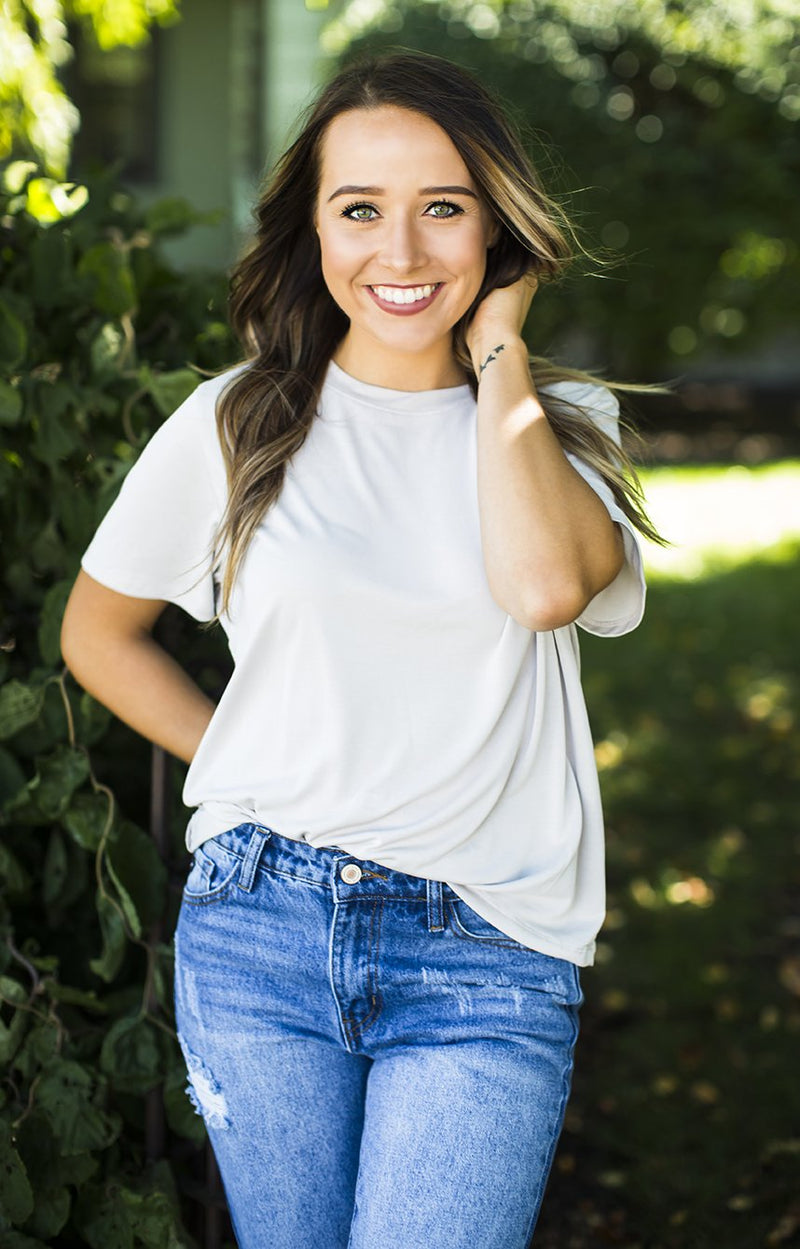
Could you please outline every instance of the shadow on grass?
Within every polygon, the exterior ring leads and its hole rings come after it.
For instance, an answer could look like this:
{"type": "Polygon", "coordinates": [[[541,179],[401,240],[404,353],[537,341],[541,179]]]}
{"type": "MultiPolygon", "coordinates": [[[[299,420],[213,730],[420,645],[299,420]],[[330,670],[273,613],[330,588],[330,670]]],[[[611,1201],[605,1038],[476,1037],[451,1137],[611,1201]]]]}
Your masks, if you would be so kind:
{"type": "Polygon", "coordinates": [[[688,582],[659,581],[651,587],[646,620],[636,633],[615,641],[582,636],[584,676],[606,809],[610,914],[600,939],[597,966],[584,974],[585,1003],[573,1098],[538,1231],[535,1249],[578,1249],[592,1245],[734,1249],[800,1244],[800,1095],[797,1074],[800,1045],[800,728],[796,702],[800,665],[800,543],[772,548],[756,560],[688,582]]]}

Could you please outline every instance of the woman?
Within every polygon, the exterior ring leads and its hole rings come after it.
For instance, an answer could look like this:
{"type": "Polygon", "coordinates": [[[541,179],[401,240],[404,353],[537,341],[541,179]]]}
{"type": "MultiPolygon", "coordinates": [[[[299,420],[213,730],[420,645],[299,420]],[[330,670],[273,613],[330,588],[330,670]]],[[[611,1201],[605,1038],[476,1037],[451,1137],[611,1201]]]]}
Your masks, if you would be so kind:
{"type": "Polygon", "coordinates": [[[322,92],[259,202],[257,239],[232,276],[232,319],[248,353],[244,363],[201,385],[149,441],[87,551],[64,618],[63,655],[78,681],[135,729],[191,764],[184,789],[192,860],[176,933],[176,1012],[193,1100],[209,1129],[241,1248],[524,1249],[533,1231],[568,1098],[580,1000],[579,967],[591,964],[604,906],[602,823],[589,729],[579,682],[574,623],[598,634],[624,634],[640,621],[645,596],[635,530],[652,535],[618,445],[616,399],[610,386],[530,360],[520,333],[539,280],[555,277],[569,260],[569,226],[538,184],[517,138],[488,94],[462,70],[438,59],[404,52],[346,69],[322,92]],[[169,600],[201,621],[223,623],[236,667],[216,708],[150,636],[169,600]]]}

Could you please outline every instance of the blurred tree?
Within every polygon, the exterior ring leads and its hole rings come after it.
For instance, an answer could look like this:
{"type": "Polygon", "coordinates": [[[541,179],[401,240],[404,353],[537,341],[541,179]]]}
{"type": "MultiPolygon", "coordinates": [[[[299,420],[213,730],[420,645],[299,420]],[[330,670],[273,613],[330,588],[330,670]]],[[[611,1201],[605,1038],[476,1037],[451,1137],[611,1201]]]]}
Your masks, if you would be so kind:
{"type": "Polygon", "coordinates": [[[178,19],[179,0],[2,0],[0,7],[0,161],[13,156],[34,156],[48,173],[61,178],[66,172],[72,138],[79,125],[79,114],[59,81],[58,72],[73,56],[68,22],[79,22],[104,51],[123,45],[135,46],[146,40],[153,23],[168,24],[178,19]]]}
{"type": "Polygon", "coordinates": [[[567,281],[554,299],[542,291],[535,304],[535,347],[588,366],[604,364],[619,375],[645,377],[673,375],[695,360],[731,359],[768,350],[789,362],[800,335],[796,292],[800,269],[795,206],[800,195],[800,156],[796,124],[800,116],[800,14],[791,0],[603,0],[349,0],[324,29],[323,45],[328,54],[339,59],[397,44],[446,55],[468,67],[502,96],[522,122],[545,182],[559,193],[590,250],[612,262],[601,281],[567,281]],[[569,165],[559,169],[551,143],[569,165]]]}

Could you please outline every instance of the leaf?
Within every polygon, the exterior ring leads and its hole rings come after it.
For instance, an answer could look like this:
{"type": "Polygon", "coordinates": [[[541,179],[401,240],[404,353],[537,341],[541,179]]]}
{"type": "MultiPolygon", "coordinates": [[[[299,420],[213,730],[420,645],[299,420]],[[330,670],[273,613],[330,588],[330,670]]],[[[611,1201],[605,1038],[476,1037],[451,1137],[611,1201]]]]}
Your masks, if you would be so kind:
{"type": "Polygon", "coordinates": [[[39,1239],[35,1239],[18,1231],[10,1230],[0,1231],[0,1249],[47,1249],[46,1244],[39,1239]]]}
{"type": "Polygon", "coordinates": [[[161,917],[164,909],[167,874],[151,836],[130,821],[121,821],[119,835],[108,850],[107,863],[115,885],[126,898],[126,916],[130,907],[135,913],[137,923],[146,928],[161,917]]]}
{"type": "Polygon", "coordinates": [[[109,816],[109,801],[105,795],[92,793],[80,793],[73,795],[70,805],[61,818],[61,823],[76,843],[85,850],[95,851],[100,842],[109,816]]]}
{"type": "Polygon", "coordinates": [[[104,1039],[100,1056],[100,1068],[108,1077],[113,1087],[120,1091],[139,1095],[143,1095],[159,1083],[162,1073],[162,1057],[157,1033],[153,1024],[146,1019],[137,1016],[119,1019],[109,1030],[104,1039]]]}
{"type": "Polygon", "coordinates": [[[35,1108],[21,1120],[17,1133],[17,1149],[24,1164],[34,1195],[34,1211],[26,1226],[26,1230],[46,1239],[59,1233],[66,1222],[70,1207],[70,1196],[66,1188],[57,1140],[45,1115],[35,1108]]]}
{"type": "Polygon", "coordinates": [[[39,1023],[32,1027],[13,1062],[14,1067],[26,1079],[31,1080],[38,1074],[39,1070],[56,1056],[59,1043],[59,1031],[54,1023],[39,1023]]]}
{"type": "Polygon", "coordinates": [[[193,370],[186,368],[158,374],[154,373],[148,368],[140,369],[141,380],[146,386],[162,416],[168,416],[193,393],[200,381],[199,375],[193,370]]]}
{"type": "Polygon", "coordinates": [[[44,702],[44,690],[43,686],[31,687],[15,679],[6,683],[0,690],[0,741],[9,738],[38,718],[44,702]]]}
{"type": "Polygon", "coordinates": [[[4,843],[0,841],[0,880],[6,893],[9,897],[26,895],[31,888],[31,879],[28,873],[10,849],[4,843]]]}
{"type": "Polygon", "coordinates": [[[90,357],[93,374],[99,383],[105,376],[115,373],[118,363],[126,348],[126,340],[122,329],[118,322],[108,321],[101,325],[91,344],[90,351],[90,357]]]}
{"type": "Polygon", "coordinates": [[[78,704],[78,713],[76,727],[77,737],[87,746],[91,746],[105,735],[112,720],[112,713],[84,690],[81,694],[78,704]]]}
{"type": "Polygon", "coordinates": [[[49,756],[37,758],[38,772],[28,786],[32,799],[43,815],[52,820],[59,819],[68,807],[74,791],[89,775],[89,762],[85,752],[65,745],[59,745],[49,756]]]}
{"type": "Polygon", "coordinates": [[[203,1119],[196,1111],[186,1091],[187,1075],[185,1064],[181,1062],[170,1070],[165,1079],[163,1089],[163,1101],[167,1122],[170,1129],[178,1135],[199,1145],[206,1140],[206,1131],[203,1119]]]}
{"type": "Polygon", "coordinates": [[[120,969],[125,953],[127,941],[124,925],[117,909],[109,897],[97,891],[96,902],[103,942],[103,947],[101,955],[90,960],[89,966],[93,972],[107,982],[113,981],[120,969]]]}
{"type": "Polygon", "coordinates": [[[43,1070],[36,1088],[36,1104],[46,1116],[59,1142],[60,1153],[65,1156],[108,1147],[119,1135],[121,1123],[118,1117],[107,1113],[94,1102],[98,1091],[89,1071],[75,1061],[56,1059],[43,1070]]]}
{"type": "Polygon", "coordinates": [[[133,1249],[134,1238],[128,1213],[121,1198],[119,1185],[109,1183],[104,1186],[90,1185],[85,1187],[79,1197],[74,1215],[75,1224],[88,1245],[95,1249],[133,1249]]]}
{"type": "Polygon", "coordinates": [[[31,250],[32,289],[36,307],[42,309],[50,309],[71,300],[72,292],[69,288],[70,269],[68,244],[63,230],[58,229],[38,231],[31,250]]]}
{"type": "Polygon", "coordinates": [[[27,1011],[15,1010],[7,1026],[0,1018],[0,1064],[10,1064],[19,1049],[25,1035],[31,1015],[27,1011]]]}
{"type": "Polygon", "coordinates": [[[6,300],[0,297],[0,365],[10,370],[19,365],[24,358],[27,348],[27,332],[24,324],[12,311],[6,300]]]}
{"type": "Polygon", "coordinates": [[[149,1249],[191,1249],[192,1242],[187,1236],[182,1225],[178,1200],[171,1171],[167,1162],[162,1160],[153,1166],[150,1174],[141,1186],[126,1185],[120,1189],[121,1198],[128,1211],[132,1228],[137,1239],[149,1249]]]}
{"type": "Polygon", "coordinates": [[[15,757],[4,748],[0,747],[0,809],[7,800],[16,795],[26,782],[26,778],[15,757]]]}
{"type": "Polygon", "coordinates": [[[26,1229],[37,1236],[48,1239],[59,1234],[66,1223],[70,1213],[71,1199],[68,1189],[64,1187],[51,1187],[35,1191],[35,1206],[33,1214],[26,1225],[26,1229]]]}
{"type": "Polygon", "coordinates": [[[19,389],[6,381],[0,379],[0,426],[13,427],[18,424],[23,411],[23,400],[19,389]]]}
{"type": "Polygon", "coordinates": [[[136,289],[127,251],[106,241],[92,245],[83,255],[77,267],[78,276],[86,280],[89,298],[98,310],[107,316],[115,319],[133,311],[136,305],[136,289]]]}
{"type": "Polygon", "coordinates": [[[65,459],[80,446],[81,440],[72,411],[75,400],[75,391],[68,382],[57,380],[50,383],[37,386],[31,405],[34,434],[32,445],[33,452],[40,461],[52,467],[65,459]]]}
{"type": "Polygon", "coordinates": [[[87,990],[61,984],[57,981],[49,978],[44,982],[44,987],[49,996],[55,1000],[83,1007],[101,1013],[107,1013],[108,1008],[105,1002],[98,998],[95,990],[87,990]]]}
{"type": "Polygon", "coordinates": [[[70,579],[63,579],[54,583],[47,592],[44,599],[38,632],[39,648],[45,664],[56,666],[62,663],[60,644],[60,633],[65,607],[74,582],[70,579]]]}
{"type": "Polygon", "coordinates": [[[0,1118],[0,1212],[13,1223],[23,1223],[33,1211],[33,1194],[24,1165],[14,1145],[9,1124],[0,1118]]]}

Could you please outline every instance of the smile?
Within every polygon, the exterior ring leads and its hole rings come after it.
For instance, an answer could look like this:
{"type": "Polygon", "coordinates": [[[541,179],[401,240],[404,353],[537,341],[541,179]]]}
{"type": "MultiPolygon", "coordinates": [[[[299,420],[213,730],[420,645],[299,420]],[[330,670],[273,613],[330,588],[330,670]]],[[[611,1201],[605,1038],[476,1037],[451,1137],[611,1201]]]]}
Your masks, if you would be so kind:
{"type": "Polygon", "coordinates": [[[421,311],[432,303],[442,286],[442,282],[417,286],[402,287],[378,285],[366,287],[375,302],[385,310],[397,314],[405,315],[421,311]]]}

